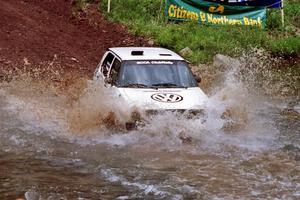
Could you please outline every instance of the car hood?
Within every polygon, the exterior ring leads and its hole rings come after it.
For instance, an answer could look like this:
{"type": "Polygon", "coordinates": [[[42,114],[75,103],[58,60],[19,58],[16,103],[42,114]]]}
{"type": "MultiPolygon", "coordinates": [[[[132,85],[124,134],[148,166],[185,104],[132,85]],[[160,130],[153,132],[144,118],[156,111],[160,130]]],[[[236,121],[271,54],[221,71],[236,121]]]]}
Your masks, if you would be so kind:
{"type": "Polygon", "coordinates": [[[144,110],[153,109],[159,109],[157,110],[166,109],[203,109],[208,99],[207,97],[201,89],[197,87],[191,88],[174,88],[156,89],[152,89],[146,88],[148,89],[134,88],[117,88],[120,95],[130,107],[137,107],[144,110]]]}

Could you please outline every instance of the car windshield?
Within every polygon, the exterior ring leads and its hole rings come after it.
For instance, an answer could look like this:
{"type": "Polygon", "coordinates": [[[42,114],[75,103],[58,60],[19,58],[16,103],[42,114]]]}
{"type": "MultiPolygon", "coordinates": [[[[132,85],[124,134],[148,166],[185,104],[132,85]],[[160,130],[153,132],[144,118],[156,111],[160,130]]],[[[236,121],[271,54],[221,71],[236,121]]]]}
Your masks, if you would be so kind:
{"type": "Polygon", "coordinates": [[[157,88],[161,87],[165,88],[192,87],[196,87],[197,84],[186,62],[182,61],[125,61],[122,66],[118,77],[117,84],[118,87],[148,88],[157,88]]]}

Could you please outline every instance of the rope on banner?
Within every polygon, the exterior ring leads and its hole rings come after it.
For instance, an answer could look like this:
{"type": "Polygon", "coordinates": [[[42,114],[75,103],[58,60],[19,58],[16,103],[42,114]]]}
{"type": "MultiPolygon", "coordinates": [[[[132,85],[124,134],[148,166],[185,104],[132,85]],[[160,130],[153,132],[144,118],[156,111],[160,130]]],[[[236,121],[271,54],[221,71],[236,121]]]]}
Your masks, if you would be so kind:
{"type": "MultiPolygon", "coordinates": [[[[268,7],[266,8],[273,7],[275,5],[279,4],[283,2],[283,0],[279,1],[281,2],[278,2],[271,4],[265,7],[268,7]]],[[[281,7],[283,7],[282,5],[281,7]]]]}

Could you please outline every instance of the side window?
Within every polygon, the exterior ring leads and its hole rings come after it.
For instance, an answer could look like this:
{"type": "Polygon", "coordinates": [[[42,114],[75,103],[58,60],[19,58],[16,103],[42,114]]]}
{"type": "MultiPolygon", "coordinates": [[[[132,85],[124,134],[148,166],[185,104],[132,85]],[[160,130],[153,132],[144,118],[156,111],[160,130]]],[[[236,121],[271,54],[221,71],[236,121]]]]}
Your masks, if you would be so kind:
{"type": "Polygon", "coordinates": [[[121,61],[120,60],[116,58],[113,63],[111,68],[110,75],[110,76],[112,80],[112,84],[115,85],[117,84],[118,76],[121,65],[121,61]]]}
{"type": "Polygon", "coordinates": [[[101,69],[102,73],[106,78],[108,75],[108,73],[114,58],[114,55],[112,53],[108,53],[102,64],[101,69]]]}

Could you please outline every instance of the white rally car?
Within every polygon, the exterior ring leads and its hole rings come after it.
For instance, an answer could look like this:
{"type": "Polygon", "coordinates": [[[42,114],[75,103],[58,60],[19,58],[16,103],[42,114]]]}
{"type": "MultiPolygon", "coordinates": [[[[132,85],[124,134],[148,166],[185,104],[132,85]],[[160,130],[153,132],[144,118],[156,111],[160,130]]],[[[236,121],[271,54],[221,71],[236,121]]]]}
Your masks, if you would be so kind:
{"type": "Polygon", "coordinates": [[[138,108],[139,112],[143,112],[149,114],[154,114],[167,111],[183,113],[191,113],[196,114],[202,112],[208,99],[202,90],[197,86],[201,78],[194,77],[186,61],[179,55],[167,49],[162,48],[142,47],[117,47],[115,48],[109,48],[104,55],[95,72],[94,79],[102,79],[104,84],[114,90],[120,98],[124,101],[124,105],[128,105],[129,107],[138,108]]]}

